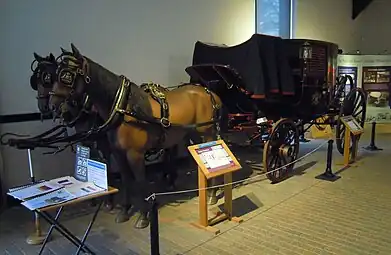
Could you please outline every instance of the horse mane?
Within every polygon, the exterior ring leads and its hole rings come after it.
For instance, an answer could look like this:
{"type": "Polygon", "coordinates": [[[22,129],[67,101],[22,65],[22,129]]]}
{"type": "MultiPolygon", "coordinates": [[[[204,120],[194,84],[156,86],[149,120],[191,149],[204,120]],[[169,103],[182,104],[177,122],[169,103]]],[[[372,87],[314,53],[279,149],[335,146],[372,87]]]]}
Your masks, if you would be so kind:
{"type": "MultiPolygon", "coordinates": [[[[88,62],[91,81],[91,83],[87,85],[90,95],[100,100],[102,100],[103,106],[109,110],[113,104],[116,96],[117,91],[121,85],[122,79],[120,76],[110,71],[104,67],[90,59],[85,57],[88,62]],[[95,82],[101,84],[98,94],[94,87],[95,82]]],[[[130,94],[128,100],[128,109],[137,112],[138,115],[143,116],[152,117],[152,109],[149,103],[149,95],[135,83],[131,82],[130,87],[131,85],[130,94]]]]}

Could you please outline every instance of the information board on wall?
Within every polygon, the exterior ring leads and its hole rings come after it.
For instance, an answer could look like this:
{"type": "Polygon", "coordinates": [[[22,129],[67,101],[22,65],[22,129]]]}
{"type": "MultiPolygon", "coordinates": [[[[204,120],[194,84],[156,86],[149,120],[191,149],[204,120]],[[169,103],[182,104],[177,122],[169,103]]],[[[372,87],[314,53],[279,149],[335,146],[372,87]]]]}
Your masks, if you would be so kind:
{"type": "Polygon", "coordinates": [[[369,66],[363,66],[362,82],[362,86],[368,95],[367,100],[367,106],[366,121],[391,121],[391,110],[390,112],[391,104],[390,98],[391,78],[391,66],[381,66],[377,67],[369,66]]]}
{"type": "MultiPolygon", "coordinates": [[[[338,55],[338,68],[347,69],[351,67],[357,67],[357,87],[363,88],[367,95],[367,99],[366,122],[370,122],[375,121],[379,123],[391,123],[391,100],[390,96],[391,90],[391,55],[382,54],[384,55],[338,55]]],[[[349,72],[348,70],[343,72],[349,72]]]]}

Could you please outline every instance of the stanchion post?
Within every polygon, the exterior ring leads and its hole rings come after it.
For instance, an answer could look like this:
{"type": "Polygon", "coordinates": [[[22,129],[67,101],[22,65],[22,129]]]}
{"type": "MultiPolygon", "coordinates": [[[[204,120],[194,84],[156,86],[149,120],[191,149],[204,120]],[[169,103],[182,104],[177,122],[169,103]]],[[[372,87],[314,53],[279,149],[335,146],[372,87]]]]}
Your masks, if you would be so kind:
{"type": "Polygon", "coordinates": [[[318,179],[330,181],[334,181],[340,178],[340,176],[335,175],[332,171],[332,162],[333,144],[333,139],[330,139],[328,142],[327,155],[327,159],[325,172],[315,177],[318,179]]]}
{"type": "Polygon", "coordinates": [[[382,150],[382,149],[377,147],[375,144],[376,127],[376,121],[373,121],[372,124],[371,134],[371,138],[370,145],[364,148],[367,150],[373,151],[382,150]]]}
{"type": "Polygon", "coordinates": [[[151,255],[159,255],[159,228],[158,209],[158,205],[156,201],[156,197],[155,196],[151,196],[149,200],[150,205],[151,203],[150,216],[150,243],[151,255]]]}
{"type": "MultiPolygon", "coordinates": [[[[35,232],[28,237],[26,241],[28,244],[33,245],[39,245],[43,243],[45,238],[45,235],[43,235],[41,228],[39,215],[35,212],[34,213],[34,220],[35,232]]],[[[31,149],[27,149],[28,156],[29,170],[31,183],[35,183],[35,176],[33,170],[32,160],[31,153],[31,149]]]]}

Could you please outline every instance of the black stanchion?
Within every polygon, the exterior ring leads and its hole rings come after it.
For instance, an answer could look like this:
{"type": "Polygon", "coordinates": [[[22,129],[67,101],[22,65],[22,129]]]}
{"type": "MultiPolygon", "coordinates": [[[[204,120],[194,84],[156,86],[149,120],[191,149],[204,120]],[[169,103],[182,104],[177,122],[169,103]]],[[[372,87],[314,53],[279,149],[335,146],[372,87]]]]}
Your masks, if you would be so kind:
{"type": "Polygon", "coordinates": [[[149,200],[150,205],[151,203],[150,218],[150,243],[151,255],[159,255],[159,228],[158,211],[158,207],[155,196],[152,196],[149,200]]]}
{"type": "Polygon", "coordinates": [[[364,149],[372,151],[376,151],[381,150],[383,149],[377,147],[375,144],[376,127],[376,121],[373,121],[372,123],[371,138],[370,145],[366,147],[364,147],[364,149]]]}
{"type": "Polygon", "coordinates": [[[328,142],[327,157],[327,164],[325,172],[315,177],[318,179],[330,181],[334,181],[340,178],[340,176],[335,175],[332,171],[332,161],[333,143],[334,142],[331,138],[328,142]]]}

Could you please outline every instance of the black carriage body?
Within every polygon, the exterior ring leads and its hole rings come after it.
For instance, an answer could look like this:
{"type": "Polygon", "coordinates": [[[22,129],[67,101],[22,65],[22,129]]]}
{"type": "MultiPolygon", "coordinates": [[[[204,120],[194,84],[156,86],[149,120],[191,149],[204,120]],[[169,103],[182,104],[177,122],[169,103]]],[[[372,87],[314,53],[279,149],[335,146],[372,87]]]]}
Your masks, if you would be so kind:
{"type": "Polygon", "coordinates": [[[277,120],[283,117],[308,121],[326,113],[330,110],[330,104],[335,86],[335,72],[337,63],[338,45],[326,42],[303,39],[285,39],[266,35],[254,34],[250,39],[243,43],[232,47],[211,45],[196,41],[193,58],[193,66],[186,69],[191,78],[191,82],[202,83],[220,96],[229,113],[257,112],[259,117],[263,115],[270,119],[277,120]]]}

